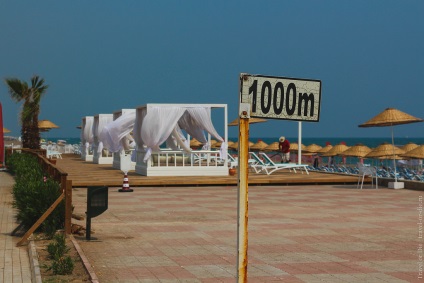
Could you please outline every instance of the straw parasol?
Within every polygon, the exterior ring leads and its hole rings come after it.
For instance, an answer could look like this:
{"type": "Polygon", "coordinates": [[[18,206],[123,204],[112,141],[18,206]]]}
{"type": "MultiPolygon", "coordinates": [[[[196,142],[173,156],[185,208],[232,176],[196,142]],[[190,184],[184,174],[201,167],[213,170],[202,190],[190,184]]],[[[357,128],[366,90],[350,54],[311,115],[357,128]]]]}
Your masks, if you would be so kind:
{"type": "MultiPolygon", "coordinates": [[[[393,126],[396,125],[406,124],[419,122],[423,122],[424,120],[420,118],[415,117],[394,108],[388,108],[373,118],[362,124],[358,127],[381,127],[390,126],[391,128],[392,144],[394,148],[394,143],[393,126]]],[[[395,177],[395,184],[397,181],[397,177],[396,168],[395,155],[397,154],[393,151],[392,153],[393,157],[393,162],[395,177]]]]}
{"type": "Polygon", "coordinates": [[[48,120],[40,120],[38,123],[38,127],[40,131],[45,132],[50,130],[54,128],[59,128],[59,126],[58,126],[52,122],[48,120]]]}
{"type": "Polygon", "coordinates": [[[211,149],[218,141],[214,139],[211,139],[210,142],[211,149]]]}
{"type": "Polygon", "coordinates": [[[279,149],[279,142],[274,142],[270,144],[262,149],[262,150],[267,151],[278,151],[279,149]]]}
{"type": "Polygon", "coordinates": [[[196,139],[194,138],[190,140],[190,147],[198,147],[202,145],[203,144],[196,139]]]}
{"type": "Polygon", "coordinates": [[[418,147],[418,145],[414,143],[410,142],[405,145],[401,147],[400,148],[406,152],[407,154],[407,152],[412,150],[418,147]]]}
{"type": "Polygon", "coordinates": [[[323,146],[315,145],[317,144],[313,144],[306,146],[303,151],[307,153],[316,153],[323,148],[321,147],[323,146]]]}
{"type": "Polygon", "coordinates": [[[416,148],[409,151],[403,154],[400,155],[403,157],[407,157],[415,159],[424,159],[424,145],[423,145],[416,147],[416,148]]]}
{"type": "Polygon", "coordinates": [[[215,142],[211,144],[211,148],[215,148],[214,149],[222,147],[221,146],[222,142],[218,141],[215,142]]]}
{"type": "Polygon", "coordinates": [[[6,128],[3,127],[3,133],[10,133],[11,131],[6,128]]]}
{"type": "MultiPolygon", "coordinates": [[[[298,143],[290,143],[290,151],[297,151],[299,150],[299,146],[298,143]]],[[[302,152],[305,148],[305,145],[301,144],[301,146],[302,152]]]]}
{"type": "Polygon", "coordinates": [[[356,144],[356,145],[349,148],[341,153],[338,154],[340,155],[354,157],[358,157],[362,158],[370,152],[372,151],[372,149],[362,144],[356,144]]]}
{"type": "Polygon", "coordinates": [[[342,143],[334,146],[329,150],[326,152],[322,153],[322,156],[329,156],[344,155],[340,153],[342,153],[348,149],[350,148],[346,145],[342,143]]]}
{"type": "Polygon", "coordinates": [[[266,147],[269,145],[261,140],[259,141],[255,144],[250,147],[251,150],[262,150],[266,147]]]}
{"type": "Polygon", "coordinates": [[[316,152],[316,153],[321,154],[328,152],[333,146],[329,144],[327,145],[321,149],[316,152]]]}
{"type": "Polygon", "coordinates": [[[237,142],[233,142],[233,143],[228,145],[228,148],[230,148],[234,150],[237,150],[238,148],[238,140],[237,142]]]}
{"type": "Polygon", "coordinates": [[[358,127],[381,127],[398,125],[419,122],[423,122],[424,120],[410,115],[394,108],[388,108],[373,118],[362,124],[358,127]]]}
{"type": "Polygon", "coordinates": [[[374,158],[391,156],[395,157],[395,155],[400,155],[405,153],[405,151],[393,145],[386,142],[381,144],[366,155],[363,157],[368,158],[374,158]]]}
{"type": "MultiPolygon", "coordinates": [[[[261,118],[257,118],[251,117],[253,118],[249,118],[249,124],[260,123],[265,122],[268,120],[261,118]]],[[[229,123],[228,126],[237,126],[239,122],[239,118],[236,118],[236,119],[229,123]]]]}

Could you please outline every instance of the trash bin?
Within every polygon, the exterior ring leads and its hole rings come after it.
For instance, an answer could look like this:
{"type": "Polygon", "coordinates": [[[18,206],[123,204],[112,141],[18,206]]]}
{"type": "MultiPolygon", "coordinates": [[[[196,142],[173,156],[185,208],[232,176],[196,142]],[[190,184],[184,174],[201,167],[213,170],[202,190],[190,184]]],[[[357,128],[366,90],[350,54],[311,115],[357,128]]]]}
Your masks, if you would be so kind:
{"type": "Polygon", "coordinates": [[[93,187],[87,187],[87,209],[86,216],[87,214],[86,221],[86,239],[89,240],[91,239],[91,218],[96,217],[101,214],[108,209],[108,187],[104,186],[97,186],[93,187]]]}

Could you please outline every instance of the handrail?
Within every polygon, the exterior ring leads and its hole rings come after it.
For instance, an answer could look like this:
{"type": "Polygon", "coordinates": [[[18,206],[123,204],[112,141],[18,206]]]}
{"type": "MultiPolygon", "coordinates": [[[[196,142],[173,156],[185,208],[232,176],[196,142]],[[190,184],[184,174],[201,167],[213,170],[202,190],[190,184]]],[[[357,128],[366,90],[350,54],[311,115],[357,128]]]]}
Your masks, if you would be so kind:
{"type": "MultiPolygon", "coordinates": [[[[46,150],[42,149],[38,150],[34,150],[25,148],[20,148],[21,152],[27,153],[37,157],[39,163],[42,168],[43,172],[47,172],[51,177],[54,180],[60,183],[62,194],[66,195],[65,196],[65,234],[71,234],[71,229],[72,207],[72,181],[67,179],[68,173],[57,167],[46,158],[46,150]]],[[[10,148],[8,153],[10,156],[11,152],[10,148]]]]}

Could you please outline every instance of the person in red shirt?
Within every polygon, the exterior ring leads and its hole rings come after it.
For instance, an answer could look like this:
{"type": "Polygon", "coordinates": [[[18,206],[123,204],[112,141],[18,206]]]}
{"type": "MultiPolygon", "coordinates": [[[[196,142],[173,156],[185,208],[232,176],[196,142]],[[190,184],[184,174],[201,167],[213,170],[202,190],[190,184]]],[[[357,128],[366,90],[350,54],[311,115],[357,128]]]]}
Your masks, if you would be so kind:
{"type": "Polygon", "coordinates": [[[282,160],[281,162],[285,163],[290,162],[290,142],[283,136],[282,135],[279,139],[279,150],[282,160]]]}

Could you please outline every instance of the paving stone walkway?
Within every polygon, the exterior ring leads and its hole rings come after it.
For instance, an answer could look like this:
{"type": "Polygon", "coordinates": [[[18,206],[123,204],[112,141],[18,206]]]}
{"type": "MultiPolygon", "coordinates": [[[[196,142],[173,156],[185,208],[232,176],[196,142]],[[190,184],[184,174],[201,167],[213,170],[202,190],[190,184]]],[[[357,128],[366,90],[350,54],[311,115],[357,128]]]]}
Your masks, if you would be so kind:
{"type": "MultiPolygon", "coordinates": [[[[422,211],[424,192],[408,190],[373,189],[369,186],[361,190],[356,189],[356,185],[321,185],[317,186],[249,186],[249,217],[248,282],[424,282],[422,271],[423,266],[422,211]]],[[[184,282],[197,283],[236,282],[237,240],[237,188],[232,186],[208,187],[136,187],[133,193],[120,193],[117,188],[109,188],[109,209],[101,215],[92,219],[93,241],[86,241],[84,237],[75,237],[92,265],[100,282],[184,282]]],[[[86,189],[74,189],[73,201],[77,215],[86,212],[86,189]]],[[[85,221],[72,221],[85,226],[85,221]]]]}
{"type": "Polygon", "coordinates": [[[31,282],[31,275],[30,264],[27,247],[28,246],[16,247],[16,243],[21,239],[11,236],[11,233],[18,225],[15,220],[15,216],[16,212],[12,205],[13,198],[12,193],[12,187],[14,183],[14,179],[9,174],[4,172],[0,172],[0,256],[0,282],[10,282],[16,283],[21,282],[26,283],[31,282]]]}

